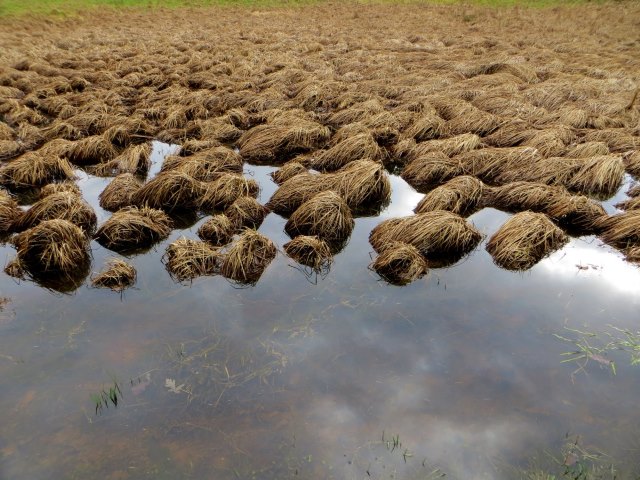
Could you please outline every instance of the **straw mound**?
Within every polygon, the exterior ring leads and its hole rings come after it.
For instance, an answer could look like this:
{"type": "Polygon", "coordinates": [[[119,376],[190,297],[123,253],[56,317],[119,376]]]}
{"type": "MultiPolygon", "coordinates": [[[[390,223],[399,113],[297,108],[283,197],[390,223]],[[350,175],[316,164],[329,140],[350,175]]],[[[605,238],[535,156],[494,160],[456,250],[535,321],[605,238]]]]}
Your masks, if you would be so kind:
{"type": "Polygon", "coordinates": [[[124,207],[133,205],[133,196],[142,186],[142,181],[137,177],[131,173],[123,173],[114,178],[99,196],[99,204],[103,209],[114,212],[124,207]]]}
{"type": "Polygon", "coordinates": [[[8,192],[0,189],[0,234],[5,234],[10,232],[13,230],[13,226],[18,222],[23,213],[15,201],[8,192]]]}
{"type": "Polygon", "coordinates": [[[19,262],[27,270],[29,274],[35,278],[60,277],[73,277],[77,271],[83,271],[90,262],[90,253],[89,242],[82,229],[68,221],[63,219],[46,220],[16,236],[15,243],[19,262]]]}
{"type": "Polygon", "coordinates": [[[54,156],[44,156],[36,152],[25,154],[18,158],[0,167],[0,184],[17,188],[43,185],[60,180],[71,180],[75,178],[73,168],[68,161],[54,156]]]}
{"type": "Polygon", "coordinates": [[[528,168],[541,157],[535,148],[527,147],[511,147],[509,148],[488,148],[480,149],[464,153],[456,157],[466,174],[475,176],[486,182],[493,183],[505,173],[521,168],[528,168]]]}
{"type": "Polygon", "coordinates": [[[271,173],[270,175],[275,183],[279,185],[283,184],[287,180],[299,174],[307,172],[307,169],[300,163],[293,161],[291,161],[286,163],[279,169],[271,173]]]}
{"type": "Polygon", "coordinates": [[[131,200],[135,205],[170,211],[192,209],[197,207],[205,191],[205,187],[203,183],[195,179],[188,174],[172,170],[161,173],[137,190],[133,195],[131,200]]]}
{"type": "Polygon", "coordinates": [[[0,140],[0,161],[9,160],[25,152],[25,147],[18,142],[13,140],[0,140]]]}
{"type": "Polygon", "coordinates": [[[52,194],[63,192],[68,192],[80,196],[83,194],[77,184],[71,181],[65,181],[63,182],[55,183],[51,183],[46,185],[40,189],[38,196],[39,200],[44,198],[52,194]]]}
{"type": "Polygon", "coordinates": [[[606,243],[620,249],[625,249],[637,246],[640,246],[640,211],[634,210],[618,214],[604,217],[599,221],[598,225],[601,230],[600,238],[606,243]]]}
{"type": "Polygon", "coordinates": [[[640,178],[640,150],[638,150],[629,155],[624,156],[624,162],[625,170],[636,179],[640,178]]]}
{"type": "Polygon", "coordinates": [[[550,185],[561,185],[566,186],[581,168],[582,160],[560,157],[551,157],[537,161],[530,165],[524,165],[521,167],[506,171],[497,178],[496,182],[501,184],[520,181],[525,181],[550,185]]]}
{"type": "Polygon", "coordinates": [[[481,233],[459,216],[453,213],[444,211],[434,211],[401,218],[386,220],[375,227],[370,234],[369,240],[374,249],[378,252],[383,251],[390,242],[400,242],[412,245],[417,248],[424,257],[428,259],[466,254],[475,248],[482,238],[481,233]]]}
{"type": "Polygon", "coordinates": [[[197,233],[199,237],[215,246],[222,246],[228,244],[231,240],[236,230],[232,221],[225,215],[220,214],[214,216],[201,225],[197,233]]]}
{"type": "Polygon", "coordinates": [[[513,270],[528,270],[546,256],[568,243],[568,238],[563,231],[554,225],[544,214],[529,212],[522,212],[514,215],[491,237],[487,244],[486,249],[492,256],[496,264],[506,269],[513,270]]]}
{"type": "Polygon", "coordinates": [[[266,268],[275,257],[277,252],[277,249],[271,240],[259,233],[253,230],[246,229],[229,248],[224,256],[221,268],[222,275],[229,279],[242,284],[255,284],[259,279],[266,268]]]}
{"type": "Polygon", "coordinates": [[[238,198],[233,204],[226,209],[224,213],[232,223],[237,230],[243,227],[257,229],[262,223],[265,217],[269,213],[269,209],[262,205],[255,198],[243,196],[238,198]]]}
{"type": "Polygon", "coordinates": [[[635,197],[625,200],[616,204],[615,203],[615,208],[619,209],[620,210],[639,210],[640,208],[640,197],[636,196],[635,197]]]}
{"type": "Polygon", "coordinates": [[[444,139],[432,140],[423,142],[416,144],[411,155],[418,157],[429,153],[440,152],[450,157],[458,155],[462,153],[471,151],[481,146],[482,140],[478,135],[471,133],[467,133],[444,139]]]}
{"type": "Polygon", "coordinates": [[[566,185],[568,189],[587,195],[594,195],[604,198],[608,198],[614,195],[620,187],[624,178],[625,169],[622,160],[619,156],[611,155],[600,156],[592,157],[581,161],[581,165],[575,174],[569,180],[566,185]]]}
{"type": "Polygon", "coordinates": [[[238,199],[246,196],[256,198],[259,193],[259,185],[254,179],[247,179],[241,175],[222,173],[219,178],[212,182],[205,184],[206,188],[199,202],[199,207],[206,211],[210,211],[216,209],[225,209],[238,199]]]}
{"type": "Polygon", "coordinates": [[[561,197],[567,197],[569,194],[564,188],[556,186],[550,186],[545,184],[522,181],[507,184],[493,189],[488,203],[493,207],[508,212],[516,212],[528,210],[535,212],[546,212],[551,204],[561,197]]]}
{"type": "Polygon", "coordinates": [[[182,237],[168,246],[162,260],[171,276],[178,281],[191,280],[199,276],[216,274],[219,270],[220,256],[220,251],[207,243],[182,237]]]}
{"type": "Polygon", "coordinates": [[[322,274],[328,273],[333,260],[331,249],[329,245],[324,241],[315,236],[300,235],[284,245],[284,249],[287,255],[302,265],[311,268],[314,272],[322,274]]]}
{"type": "Polygon", "coordinates": [[[116,292],[120,292],[136,283],[137,276],[137,272],[135,268],[123,260],[113,258],[107,261],[107,268],[96,275],[92,276],[91,281],[93,287],[100,288],[108,288],[116,292]]]}
{"type": "Polygon", "coordinates": [[[373,270],[383,279],[389,283],[400,286],[406,285],[423,276],[428,272],[428,266],[427,262],[416,247],[402,242],[390,242],[385,248],[368,267],[373,270]]]}
{"type": "Polygon", "coordinates": [[[332,191],[326,191],[316,195],[301,205],[291,216],[285,225],[285,231],[292,238],[301,235],[315,236],[331,245],[339,245],[345,242],[351,234],[355,223],[348,206],[341,196],[332,191]]]}
{"type": "Polygon", "coordinates": [[[281,215],[289,215],[295,211],[301,204],[308,200],[321,191],[327,189],[326,182],[322,180],[327,177],[324,175],[307,173],[303,173],[292,177],[284,182],[274,193],[266,205],[270,210],[281,215]]]}
{"type": "Polygon", "coordinates": [[[87,165],[91,165],[111,160],[118,155],[117,149],[107,140],[103,136],[96,135],[72,142],[66,153],[67,158],[74,164],[83,166],[87,165]]]}
{"type": "Polygon", "coordinates": [[[479,180],[473,177],[464,175],[453,179],[431,191],[423,197],[414,210],[415,213],[423,213],[438,210],[445,210],[462,216],[466,216],[477,210],[482,204],[485,185],[479,180]]]}
{"type": "Polygon", "coordinates": [[[292,123],[285,125],[284,121],[271,124],[259,125],[245,132],[238,141],[241,156],[251,162],[272,162],[277,161],[279,156],[286,156],[301,151],[308,151],[322,146],[331,137],[329,128],[316,123],[301,119],[292,118],[292,123]]]}
{"type": "Polygon", "coordinates": [[[442,118],[437,115],[432,113],[429,113],[418,118],[405,130],[404,134],[414,139],[415,141],[420,142],[439,138],[448,134],[448,131],[446,123],[442,118]]]}
{"type": "Polygon", "coordinates": [[[321,172],[334,171],[339,169],[354,161],[362,159],[381,160],[384,158],[384,152],[370,133],[365,133],[352,136],[338,143],[327,150],[318,153],[308,160],[308,166],[321,172]]]}
{"type": "Polygon", "coordinates": [[[635,263],[640,263],[640,247],[631,247],[625,251],[625,259],[630,262],[635,263]]]}
{"type": "Polygon", "coordinates": [[[585,143],[577,144],[566,153],[564,157],[573,158],[586,158],[596,156],[608,155],[610,153],[608,147],[605,143],[601,142],[587,142],[585,143]]]}
{"type": "Polygon", "coordinates": [[[205,140],[190,139],[184,142],[180,145],[179,154],[181,156],[189,156],[202,151],[221,146],[220,141],[208,138],[205,140]]]}
{"type": "Polygon", "coordinates": [[[150,157],[152,149],[149,142],[144,144],[131,146],[124,150],[121,154],[110,160],[96,166],[92,173],[101,176],[111,176],[126,173],[141,175],[146,175],[151,165],[150,157]]]}
{"type": "Polygon", "coordinates": [[[116,212],[98,229],[94,237],[100,244],[109,249],[116,251],[131,251],[148,247],[168,236],[172,228],[172,221],[163,211],[149,208],[128,207],[116,212]]]}
{"type": "Polygon", "coordinates": [[[66,220],[76,225],[89,234],[94,231],[97,221],[97,217],[92,207],[77,194],[68,192],[59,192],[47,196],[34,203],[31,208],[24,213],[14,226],[17,232],[33,227],[39,223],[47,220],[58,219],[66,220]]]}
{"type": "Polygon", "coordinates": [[[560,196],[554,199],[548,206],[544,212],[563,228],[572,234],[576,234],[583,235],[595,233],[599,230],[599,226],[602,219],[606,217],[606,211],[600,203],[581,195],[572,195],[570,196],[560,196]]]}
{"type": "Polygon", "coordinates": [[[178,156],[168,156],[163,163],[161,172],[174,171],[184,173],[200,181],[213,181],[220,177],[222,173],[242,173],[243,167],[243,161],[236,153],[225,147],[215,147],[215,148],[202,151],[194,155],[186,157],[178,156]]]}
{"type": "Polygon", "coordinates": [[[633,186],[629,188],[629,189],[626,193],[628,196],[634,198],[640,196],[640,184],[637,184],[633,186]]]}
{"type": "Polygon", "coordinates": [[[400,174],[403,179],[418,191],[424,191],[439,185],[453,178],[465,174],[462,166],[458,160],[449,158],[446,154],[435,152],[416,158],[406,165],[400,174]]]}
{"type": "Polygon", "coordinates": [[[322,177],[326,183],[325,189],[333,190],[340,195],[351,209],[367,208],[376,210],[380,210],[390,203],[391,193],[391,186],[389,178],[382,164],[369,160],[361,160],[352,162],[333,174],[322,177]]]}

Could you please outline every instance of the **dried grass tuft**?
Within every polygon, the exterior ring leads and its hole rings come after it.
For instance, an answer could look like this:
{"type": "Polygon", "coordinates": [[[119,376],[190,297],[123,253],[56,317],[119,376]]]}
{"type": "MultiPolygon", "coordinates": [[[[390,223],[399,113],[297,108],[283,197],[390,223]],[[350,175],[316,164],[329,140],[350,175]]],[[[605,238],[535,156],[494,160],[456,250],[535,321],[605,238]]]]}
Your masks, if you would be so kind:
{"type": "Polygon", "coordinates": [[[0,234],[5,234],[11,232],[23,213],[16,202],[10,194],[4,190],[0,190],[0,234]]]}
{"type": "Polygon", "coordinates": [[[291,216],[285,225],[285,230],[289,236],[293,238],[299,235],[315,236],[333,246],[342,245],[349,237],[355,225],[349,207],[341,196],[332,191],[325,191],[318,194],[302,204],[291,216]]]}
{"type": "Polygon", "coordinates": [[[150,157],[152,148],[150,142],[145,144],[135,145],[129,147],[116,157],[108,161],[101,163],[94,168],[92,173],[101,176],[112,176],[125,173],[140,175],[146,175],[151,165],[150,157]]]}
{"type": "Polygon", "coordinates": [[[246,196],[256,198],[259,193],[259,185],[254,179],[247,179],[243,176],[234,174],[222,173],[216,180],[205,184],[205,190],[198,204],[203,210],[210,211],[217,209],[224,209],[234,203],[238,198],[246,196]]]}
{"type": "Polygon", "coordinates": [[[326,242],[315,236],[300,235],[284,245],[284,249],[287,255],[302,265],[310,268],[315,272],[321,274],[325,274],[329,271],[333,258],[330,246],[326,242]]]}
{"type": "Polygon", "coordinates": [[[219,214],[214,216],[202,224],[197,233],[199,237],[215,246],[224,246],[230,242],[236,230],[233,222],[224,214],[219,214]]]}
{"type": "Polygon", "coordinates": [[[640,210],[640,197],[636,196],[631,198],[615,204],[615,208],[622,210],[640,210]]]}
{"type": "Polygon", "coordinates": [[[491,237],[487,244],[486,249],[492,256],[496,264],[506,269],[513,270],[526,270],[532,267],[546,256],[565,245],[568,241],[566,234],[556,226],[543,214],[531,212],[522,212],[514,215],[491,237]]]}
{"type": "Polygon", "coordinates": [[[594,195],[600,198],[608,198],[614,195],[620,187],[624,178],[624,166],[622,160],[619,156],[611,155],[603,155],[582,160],[579,168],[566,184],[568,189],[587,195],[594,195]]]}
{"type": "Polygon", "coordinates": [[[427,193],[414,209],[414,213],[423,213],[438,210],[445,210],[462,216],[466,216],[471,214],[481,207],[485,190],[485,185],[479,180],[473,177],[464,175],[455,178],[427,193]]]}
{"type": "Polygon", "coordinates": [[[205,275],[213,275],[219,272],[221,258],[220,249],[212,247],[209,243],[190,239],[182,237],[169,245],[163,257],[163,262],[172,277],[178,281],[192,280],[197,277],[205,275]]]}
{"type": "Polygon", "coordinates": [[[550,206],[555,203],[557,199],[567,197],[568,193],[565,189],[561,187],[532,182],[521,181],[506,184],[493,189],[488,203],[493,207],[508,212],[517,212],[529,210],[535,212],[547,212],[550,206]]]}
{"type": "Polygon", "coordinates": [[[150,208],[128,207],[115,212],[97,231],[94,237],[100,244],[109,249],[123,252],[146,248],[167,237],[171,231],[173,225],[171,220],[163,211],[150,208]]]}
{"type": "Polygon", "coordinates": [[[66,153],[67,158],[73,163],[81,166],[92,165],[111,160],[119,153],[112,143],[100,135],[95,136],[87,137],[71,143],[66,153]]]}
{"type": "Polygon", "coordinates": [[[217,179],[224,173],[242,173],[243,169],[243,160],[239,155],[229,148],[218,146],[187,157],[177,156],[168,156],[163,163],[161,172],[171,171],[175,171],[187,174],[195,179],[202,181],[212,181],[217,179]]]}
{"type": "Polygon", "coordinates": [[[233,244],[228,249],[222,261],[221,272],[223,276],[240,284],[247,284],[251,285],[257,282],[266,268],[276,256],[277,251],[276,247],[271,240],[254,230],[246,229],[239,236],[233,244]]]}
{"type": "Polygon", "coordinates": [[[610,153],[608,147],[606,143],[600,142],[584,142],[586,143],[577,144],[566,153],[564,157],[571,158],[586,158],[596,156],[608,155],[610,153]]]}
{"type": "Polygon", "coordinates": [[[286,163],[279,169],[271,173],[270,175],[276,184],[281,185],[287,180],[299,174],[308,172],[307,168],[300,163],[293,161],[291,161],[286,163]]]}
{"type": "Polygon", "coordinates": [[[121,292],[135,283],[137,278],[137,271],[133,266],[120,259],[113,258],[108,260],[106,268],[101,272],[91,277],[92,286],[98,288],[107,288],[116,292],[121,292]]]}
{"type": "Polygon", "coordinates": [[[77,184],[71,181],[60,182],[52,183],[48,184],[41,188],[39,192],[38,199],[42,199],[52,194],[63,192],[68,192],[80,196],[83,194],[77,184]]]}
{"type": "Polygon", "coordinates": [[[401,177],[414,188],[419,191],[424,191],[444,183],[459,175],[463,175],[464,171],[461,164],[458,160],[450,158],[442,152],[433,152],[416,158],[406,165],[401,173],[401,177]]]}
{"type": "Polygon", "coordinates": [[[143,184],[141,180],[131,173],[123,173],[114,178],[99,195],[99,204],[103,209],[114,212],[124,207],[133,206],[133,197],[137,191],[141,188],[143,184]]]}
{"type": "Polygon", "coordinates": [[[624,162],[625,170],[636,179],[640,178],[640,149],[624,157],[624,162]]]}
{"type": "Polygon", "coordinates": [[[412,245],[418,249],[424,257],[430,260],[457,255],[463,255],[474,249],[482,238],[482,234],[460,216],[453,213],[444,211],[433,211],[412,216],[385,220],[374,228],[369,237],[370,243],[377,252],[381,252],[392,242],[400,242],[412,245]]]}
{"type": "Polygon", "coordinates": [[[597,223],[601,231],[600,238],[606,243],[620,249],[624,250],[633,247],[640,246],[640,211],[636,210],[632,210],[618,214],[604,217],[597,223]]]}
{"type": "Polygon", "coordinates": [[[226,209],[224,213],[231,221],[236,229],[247,228],[258,229],[269,212],[269,209],[262,205],[255,199],[251,197],[243,196],[236,200],[226,209]]]}
{"type": "Polygon", "coordinates": [[[60,180],[71,180],[75,178],[73,168],[68,161],[58,157],[52,156],[44,156],[37,152],[28,153],[0,167],[0,184],[10,187],[21,188],[43,185],[60,180]]]}
{"type": "Polygon", "coordinates": [[[319,152],[308,160],[308,166],[321,172],[334,171],[339,169],[354,161],[363,159],[380,160],[384,159],[384,152],[370,133],[364,133],[351,136],[333,146],[327,150],[319,152]]]}
{"type": "Polygon", "coordinates": [[[19,262],[29,274],[35,278],[60,277],[73,278],[76,273],[85,269],[90,262],[90,252],[88,239],[82,229],[67,220],[61,219],[55,219],[44,221],[16,236],[15,243],[19,262]]]}
{"type": "Polygon", "coordinates": [[[205,185],[187,174],[179,171],[170,170],[159,174],[135,192],[131,200],[134,205],[166,210],[171,211],[189,210],[198,207],[201,200],[206,190],[205,185]]]}
{"type": "Polygon", "coordinates": [[[52,194],[45,197],[39,200],[30,207],[16,222],[14,227],[18,232],[35,226],[43,221],[55,219],[61,219],[66,220],[78,226],[85,232],[90,235],[95,228],[97,222],[97,218],[93,208],[76,193],[66,191],[52,194]]]}
{"type": "Polygon", "coordinates": [[[418,249],[412,245],[400,242],[391,242],[385,248],[370,265],[370,269],[374,270],[380,277],[389,283],[400,286],[406,285],[424,276],[428,271],[428,266],[427,262],[418,249]]]}

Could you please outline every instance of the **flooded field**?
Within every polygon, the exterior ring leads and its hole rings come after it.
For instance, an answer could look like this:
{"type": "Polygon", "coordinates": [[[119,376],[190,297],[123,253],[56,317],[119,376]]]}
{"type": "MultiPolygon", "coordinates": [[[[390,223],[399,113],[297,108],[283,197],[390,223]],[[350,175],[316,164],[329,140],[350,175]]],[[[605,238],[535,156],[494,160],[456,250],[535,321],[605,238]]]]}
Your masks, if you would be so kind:
{"type": "Polygon", "coordinates": [[[449,6],[322,5],[300,9],[210,9],[93,11],[71,19],[0,19],[0,225],[5,271],[0,278],[0,479],[421,479],[637,479],[639,474],[640,304],[640,137],[638,5],[623,2],[536,10],[449,6]],[[98,274],[116,258],[126,274],[96,289],[98,274]],[[310,248],[309,267],[293,259],[305,248],[310,248]]]}

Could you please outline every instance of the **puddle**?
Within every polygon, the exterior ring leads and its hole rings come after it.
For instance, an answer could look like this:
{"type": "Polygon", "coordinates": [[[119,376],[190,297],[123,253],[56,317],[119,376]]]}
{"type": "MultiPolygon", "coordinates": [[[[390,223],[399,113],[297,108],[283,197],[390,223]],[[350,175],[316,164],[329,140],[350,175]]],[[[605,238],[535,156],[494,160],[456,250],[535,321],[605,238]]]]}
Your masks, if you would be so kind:
{"type": "MultiPolygon", "coordinates": [[[[190,221],[149,252],[128,259],[139,270],[137,286],[120,295],[83,286],[72,295],[52,294],[27,281],[18,284],[4,275],[0,281],[0,296],[12,299],[3,308],[9,320],[0,322],[0,478],[240,478],[427,478],[437,467],[450,478],[513,478],[501,465],[526,466],[534,453],[560,450],[567,432],[623,461],[636,459],[637,401],[640,391],[640,372],[623,352],[613,352],[618,375],[594,361],[582,373],[561,354],[576,348],[552,335],[572,336],[564,327],[601,332],[608,324],[636,329],[640,271],[591,236],[574,240],[524,274],[498,269],[484,249],[485,241],[510,215],[488,208],[469,218],[486,237],[477,250],[451,268],[431,270],[426,277],[402,289],[385,284],[367,269],[372,254],[367,235],[384,218],[409,215],[422,197],[397,176],[392,176],[393,200],[378,218],[358,218],[351,239],[326,277],[310,281],[281,251],[254,288],[239,289],[220,276],[195,279],[192,283],[174,284],[160,261],[167,245],[181,236],[194,238],[203,218],[190,221]],[[111,404],[96,413],[95,397],[117,385],[120,390],[117,407],[111,404]]],[[[110,180],[80,174],[79,186],[102,222],[109,214],[98,207],[96,198],[110,180]]],[[[260,202],[266,202],[277,187],[269,176],[274,167],[248,166],[244,170],[261,184],[260,202]]],[[[259,229],[280,247],[288,241],[282,217],[271,213],[259,229]]],[[[150,177],[159,171],[162,158],[175,148],[155,142],[150,177]]],[[[94,271],[115,255],[92,242],[94,271]]],[[[3,245],[0,256],[12,258],[13,248],[3,245]]],[[[607,208],[624,197],[625,185],[607,208]]]]}

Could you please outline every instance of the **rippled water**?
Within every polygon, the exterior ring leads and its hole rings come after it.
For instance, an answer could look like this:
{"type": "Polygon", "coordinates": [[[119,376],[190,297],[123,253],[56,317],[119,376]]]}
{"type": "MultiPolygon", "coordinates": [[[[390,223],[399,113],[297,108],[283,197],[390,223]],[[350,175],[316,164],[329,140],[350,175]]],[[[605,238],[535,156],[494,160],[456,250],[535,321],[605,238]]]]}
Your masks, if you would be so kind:
{"type": "MultiPolygon", "coordinates": [[[[626,352],[613,352],[617,375],[604,363],[592,360],[583,371],[560,355],[575,346],[552,335],[577,336],[564,327],[601,332],[610,324],[637,330],[640,271],[591,236],[577,239],[524,274],[498,269],[482,246],[452,268],[431,270],[423,279],[403,288],[386,285],[367,269],[372,250],[367,240],[370,230],[384,218],[409,214],[422,196],[393,175],[393,201],[379,218],[358,218],[352,237],[325,278],[309,277],[281,252],[255,287],[239,289],[220,276],[200,278],[190,283],[174,284],[160,261],[167,245],[180,236],[194,237],[202,218],[192,218],[149,253],[128,259],[138,270],[138,283],[122,295],[83,286],[72,295],[55,294],[28,282],[17,283],[1,273],[0,295],[9,299],[0,316],[0,479],[92,478],[213,478],[425,479],[438,467],[449,478],[515,478],[512,469],[560,448],[568,436],[590,450],[600,449],[631,470],[640,471],[637,402],[640,392],[640,367],[630,366],[626,352]],[[97,411],[92,396],[115,385],[121,389],[118,405],[97,411]]],[[[509,216],[504,213],[487,208],[469,218],[488,238],[509,216]]],[[[109,180],[82,175],[80,184],[86,199],[95,206],[100,223],[110,215],[97,206],[97,197],[109,180]]],[[[283,218],[271,213],[260,229],[280,247],[287,241],[283,218]]],[[[246,172],[262,184],[261,201],[265,202],[276,188],[268,176],[271,167],[246,166],[246,172]]],[[[116,255],[93,243],[93,270],[100,270],[107,258],[116,255]]],[[[170,148],[156,143],[153,173],[170,148]]],[[[14,255],[11,246],[4,246],[1,253],[8,259],[14,255]]]]}

